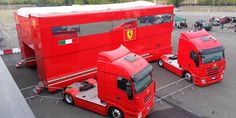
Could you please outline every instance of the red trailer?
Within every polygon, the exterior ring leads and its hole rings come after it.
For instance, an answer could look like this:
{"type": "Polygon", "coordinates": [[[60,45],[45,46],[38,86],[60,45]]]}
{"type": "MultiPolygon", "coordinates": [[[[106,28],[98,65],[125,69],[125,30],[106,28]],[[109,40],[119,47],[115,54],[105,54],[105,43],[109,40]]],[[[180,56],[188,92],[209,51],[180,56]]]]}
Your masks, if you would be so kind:
{"type": "MultiPolygon", "coordinates": [[[[65,87],[74,82],[81,81],[87,78],[95,77],[97,70],[96,60],[99,52],[107,50],[111,50],[123,45],[133,52],[144,57],[149,61],[158,59],[160,56],[171,52],[171,36],[173,21],[173,6],[157,6],[149,2],[140,1],[136,2],[108,5],[63,6],[59,7],[44,7],[22,8],[15,13],[17,31],[22,53],[22,58],[28,66],[33,65],[37,65],[40,80],[48,87],[65,87]]],[[[51,91],[55,89],[48,89],[51,91]]]]}
{"type": "Polygon", "coordinates": [[[111,51],[100,52],[97,61],[97,78],[90,78],[84,81],[74,83],[67,88],[65,92],[65,101],[70,104],[74,104],[80,107],[93,111],[102,115],[108,115],[114,118],[145,118],[153,107],[154,105],[155,85],[155,81],[152,80],[151,71],[152,73],[153,67],[145,59],[138,55],[130,52],[128,49],[122,46],[116,49],[111,51]]]}
{"type": "Polygon", "coordinates": [[[203,29],[203,30],[195,32],[182,32],[180,35],[178,49],[178,54],[167,54],[162,56],[158,61],[159,66],[164,67],[167,69],[184,78],[188,81],[193,83],[199,86],[204,86],[221,81],[223,78],[226,62],[224,52],[224,48],[222,44],[208,33],[207,31],[203,29]]]}

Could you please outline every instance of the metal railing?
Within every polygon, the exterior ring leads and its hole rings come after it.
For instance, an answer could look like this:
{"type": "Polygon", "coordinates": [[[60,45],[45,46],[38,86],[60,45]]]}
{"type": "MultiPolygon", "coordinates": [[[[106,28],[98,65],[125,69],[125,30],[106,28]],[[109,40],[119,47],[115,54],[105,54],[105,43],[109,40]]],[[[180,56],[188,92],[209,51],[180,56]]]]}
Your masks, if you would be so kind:
{"type": "MultiPolygon", "coordinates": [[[[0,48],[5,47],[6,47],[5,39],[3,33],[2,29],[1,28],[1,23],[0,26],[0,48]]],[[[0,20],[0,22],[1,22],[1,21],[0,20]]]]}
{"type": "Polygon", "coordinates": [[[64,90],[63,88],[55,87],[42,87],[42,90],[38,93],[34,91],[34,90],[36,86],[37,85],[32,85],[34,86],[30,86],[20,89],[20,90],[25,98],[26,101],[30,104],[31,104],[33,99],[38,98],[40,98],[39,102],[41,103],[44,101],[42,100],[53,99],[57,101],[54,103],[58,104],[59,101],[64,99],[64,90]],[[48,92],[47,88],[48,89],[57,89],[57,91],[52,93],[48,92]]]}
{"type": "Polygon", "coordinates": [[[159,97],[154,101],[159,102],[163,102],[161,101],[170,97],[174,100],[175,100],[175,94],[181,93],[179,94],[184,95],[184,90],[189,88],[193,88],[191,89],[194,90],[194,84],[192,83],[187,82],[185,79],[182,79],[175,81],[161,87],[156,89],[156,95],[159,97]]]}

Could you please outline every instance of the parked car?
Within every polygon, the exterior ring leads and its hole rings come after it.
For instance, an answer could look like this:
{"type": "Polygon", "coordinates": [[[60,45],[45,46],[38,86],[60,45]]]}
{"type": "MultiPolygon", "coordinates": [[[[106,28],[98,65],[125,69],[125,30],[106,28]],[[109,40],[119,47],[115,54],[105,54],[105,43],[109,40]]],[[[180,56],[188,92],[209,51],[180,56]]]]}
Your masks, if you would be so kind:
{"type": "Polygon", "coordinates": [[[211,31],[212,27],[212,24],[205,19],[201,19],[197,20],[194,24],[195,30],[200,30],[204,28],[206,31],[211,31]]]}
{"type": "Polygon", "coordinates": [[[224,16],[219,18],[222,24],[226,24],[231,22],[232,18],[227,16],[224,16]]]}
{"type": "Polygon", "coordinates": [[[221,20],[219,18],[213,17],[212,18],[211,17],[209,21],[212,25],[213,26],[217,26],[221,25],[221,20]]]}
{"type": "Polygon", "coordinates": [[[175,15],[174,17],[174,21],[175,27],[179,28],[180,29],[189,27],[188,26],[186,20],[188,19],[178,16],[175,15]]]}

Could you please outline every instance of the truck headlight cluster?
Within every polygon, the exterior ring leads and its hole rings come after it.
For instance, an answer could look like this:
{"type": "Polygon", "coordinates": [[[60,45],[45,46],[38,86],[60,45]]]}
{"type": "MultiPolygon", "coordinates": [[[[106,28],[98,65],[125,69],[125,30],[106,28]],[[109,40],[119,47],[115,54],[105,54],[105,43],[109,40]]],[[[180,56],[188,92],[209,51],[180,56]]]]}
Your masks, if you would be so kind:
{"type": "Polygon", "coordinates": [[[223,72],[220,77],[221,78],[223,78],[224,74],[223,72]]]}
{"type": "Polygon", "coordinates": [[[201,82],[202,84],[206,84],[206,80],[204,79],[202,79],[201,82]]]}

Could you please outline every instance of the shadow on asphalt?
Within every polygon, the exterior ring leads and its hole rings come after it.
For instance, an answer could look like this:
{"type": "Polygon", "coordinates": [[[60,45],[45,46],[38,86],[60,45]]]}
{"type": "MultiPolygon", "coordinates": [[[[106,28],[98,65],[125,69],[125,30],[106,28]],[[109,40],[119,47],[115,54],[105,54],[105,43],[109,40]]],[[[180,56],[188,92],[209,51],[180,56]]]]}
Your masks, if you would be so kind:
{"type": "Polygon", "coordinates": [[[147,118],[200,118],[195,115],[191,114],[190,114],[186,112],[184,112],[180,110],[177,108],[169,108],[171,109],[167,109],[159,111],[155,111],[149,114],[147,118]]]}

